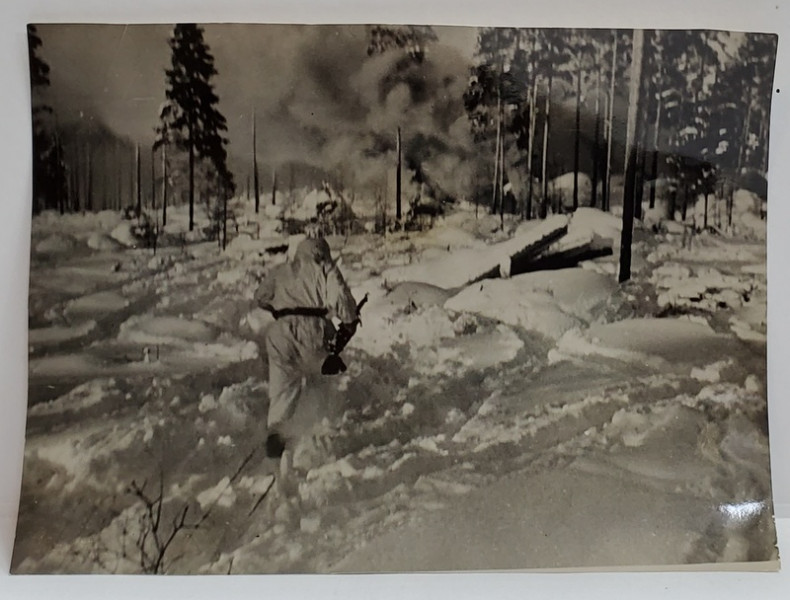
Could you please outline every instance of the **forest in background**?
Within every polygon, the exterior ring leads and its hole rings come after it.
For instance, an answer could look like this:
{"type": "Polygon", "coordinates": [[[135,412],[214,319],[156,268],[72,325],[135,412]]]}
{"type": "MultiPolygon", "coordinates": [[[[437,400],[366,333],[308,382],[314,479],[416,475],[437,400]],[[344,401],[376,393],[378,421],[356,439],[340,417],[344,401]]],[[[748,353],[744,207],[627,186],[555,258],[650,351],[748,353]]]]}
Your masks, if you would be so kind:
{"type": "Polygon", "coordinates": [[[685,220],[688,208],[704,201],[704,228],[713,207],[717,229],[731,225],[733,190],[743,187],[766,199],[770,108],[776,35],[699,31],[480,28],[473,65],[458,65],[459,58],[442,50],[435,28],[424,26],[367,26],[367,53],[353,91],[327,60],[306,64],[304,77],[329,90],[331,100],[362,125],[332,130],[304,122],[303,131],[319,151],[304,160],[261,165],[256,153],[267,143],[265,131],[256,131],[255,106],[251,107],[253,147],[228,151],[227,125],[213,81],[219,69],[200,25],[176,25],[169,39],[171,62],[162,79],[165,100],[150,120],[157,136],[152,147],[116,134],[97,119],[59,125],[57,111],[45,101],[50,79],[44,44],[34,25],[29,30],[33,114],[34,214],[46,209],[69,212],[127,209],[130,214],[151,220],[140,233],[150,245],[167,221],[167,205],[190,205],[190,232],[194,227],[194,205],[209,221],[208,236],[227,238],[228,199],[242,195],[259,209],[262,195],[275,204],[278,194],[293,198],[330,184],[343,208],[334,212],[332,227],[360,228],[372,205],[376,231],[424,225],[423,215],[439,215],[456,201],[470,201],[504,217],[505,212],[531,220],[589,205],[606,210],[633,202],[634,218],[641,219],[643,207],[660,210],[663,218],[685,220]],[[625,169],[633,161],[631,179],[625,169]]]}

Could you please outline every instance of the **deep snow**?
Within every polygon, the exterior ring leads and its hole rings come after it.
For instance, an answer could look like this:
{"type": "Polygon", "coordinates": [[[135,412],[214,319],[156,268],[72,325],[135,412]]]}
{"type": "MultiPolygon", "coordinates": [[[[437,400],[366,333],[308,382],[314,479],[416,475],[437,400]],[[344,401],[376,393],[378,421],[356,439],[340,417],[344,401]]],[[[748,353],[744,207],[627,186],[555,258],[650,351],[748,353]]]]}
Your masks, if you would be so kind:
{"type": "Polygon", "coordinates": [[[262,457],[267,396],[264,332],[272,317],[253,305],[252,294],[262,274],[284,260],[299,238],[283,234],[282,216],[305,216],[324,192],[316,192],[300,205],[269,208],[256,216],[242,200],[234,201],[239,229],[225,252],[196,234],[187,242],[185,207],[170,207],[167,234],[180,242],[151,251],[129,239],[129,224],[113,213],[58,216],[46,213],[34,218],[30,308],[30,402],[22,501],[13,567],[18,572],[138,572],[147,568],[144,554],[152,552],[152,526],[144,504],[130,491],[133,481],[155,500],[161,482],[163,519],[157,534],[166,536],[185,507],[187,527],[174,536],[161,570],[172,573],[213,573],[485,568],[535,568],[726,562],[775,559],[766,427],[765,376],[765,246],[748,202],[739,200],[736,222],[752,224],[733,235],[698,234],[690,250],[670,228],[654,233],[637,225],[632,282],[616,284],[619,219],[590,208],[552,219],[568,223],[569,237],[613,240],[616,254],[568,268],[471,282],[544,224],[505,222],[463,205],[425,232],[333,236],[328,239],[356,298],[369,294],[359,331],[344,354],[349,370],[345,375],[309,381],[300,416],[313,427],[315,438],[297,447],[298,486],[288,501],[271,487],[275,465],[262,457]]]}

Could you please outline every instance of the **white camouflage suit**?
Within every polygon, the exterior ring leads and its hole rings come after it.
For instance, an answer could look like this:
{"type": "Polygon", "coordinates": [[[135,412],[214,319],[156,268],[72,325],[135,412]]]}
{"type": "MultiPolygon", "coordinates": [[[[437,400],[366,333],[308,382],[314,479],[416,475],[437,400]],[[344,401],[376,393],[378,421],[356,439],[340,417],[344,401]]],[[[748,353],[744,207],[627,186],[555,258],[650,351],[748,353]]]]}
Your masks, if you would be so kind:
{"type": "Polygon", "coordinates": [[[319,374],[323,362],[329,354],[328,343],[335,337],[335,327],[330,319],[336,318],[346,324],[353,324],[357,318],[356,303],[338,268],[332,260],[330,249],[326,241],[320,238],[303,240],[298,246],[292,261],[276,267],[266,275],[255,295],[256,302],[263,308],[273,311],[277,319],[266,331],[266,345],[269,369],[269,405],[267,421],[268,430],[279,429],[294,415],[302,390],[304,377],[319,374]]]}

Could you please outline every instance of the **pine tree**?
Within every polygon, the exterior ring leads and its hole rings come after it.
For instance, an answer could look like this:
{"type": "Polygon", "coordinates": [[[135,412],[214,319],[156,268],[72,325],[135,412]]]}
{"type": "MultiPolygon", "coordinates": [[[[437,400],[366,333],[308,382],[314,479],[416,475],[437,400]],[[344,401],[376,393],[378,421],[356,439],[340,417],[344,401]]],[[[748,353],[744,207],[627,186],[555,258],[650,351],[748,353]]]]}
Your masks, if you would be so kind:
{"type": "Polygon", "coordinates": [[[386,26],[378,25],[370,28],[369,33],[368,55],[379,54],[391,49],[398,48],[405,50],[411,58],[421,63],[425,57],[427,45],[438,39],[431,26],[386,26]]]}
{"type": "Polygon", "coordinates": [[[49,65],[38,55],[43,43],[34,24],[27,27],[32,105],[33,139],[33,213],[48,208],[55,208],[63,212],[65,207],[65,196],[67,192],[65,167],[63,160],[63,149],[57,129],[57,123],[52,108],[46,104],[43,98],[44,91],[49,87],[49,65]]]}
{"type": "Polygon", "coordinates": [[[171,49],[171,67],[166,70],[166,103],[160,115],[162,123],[157,130],[159,143],[175,143],[176,147],[188,155],[189,216],[189,231],[194,229],[194,216],[196,161],[205,160],[212,166],[223,194],[232,194],[234,186],[232,176],[226,165],[227,153],[225,147],[229,141],[222,134],[227,131],[226,118],[217,110],[218,98],[211,80],[217,72],[214,66],[214,58],[203,37],[203,29],[195,24],[177,24],[169,41],[171,49]]]}
{"type": "MultiPolygon", "coordinates": [[[[549,143],[551,135],[552,100],[558,83],[563,82],[570,83],[572,76],[572,54],[568,46],[568,30],[547,29],[543,30],[545,50],[543,56],[542,70],[545,75],[546,83],[543,135],[542,169],[543,201],[541,208],[541,218],[545,218],[548,213],[550,199],[549,194],[549,179],[548,175],[549,163],[549,143]]],[[[560,198],[556,196],[553,200],[553,209],[555,213],[560,211],[560,198]]]]}
{"type": "Polygon", "coordinates": [[[28,45],[31,85],[34,89],[49,86],[50,82],[49,77],[49,73],[50,69],[47,63],[36,54],[42,45],[42,41],[38,34],[37,29],[34,25],[29,25],[27,30],[28,34],[28,45]]]}
{"type": "Polygon", "coordinates": [[[526,64],[528,58],[521,47],[523,32],[517,29],[486,28],[479,31],[477,56],[481,64],[473,68],[469,84],[464,96],[464,103],[475,140],[479,142],[493,143],[493,167],[491,212],[498,210],[502,221],[504,209],[504,196],[503,192],[505,172],[510,166],[505,160],[510,145],[507,139],[507,132],[515,133],[517,145],[524,144],[518,140],[526,137],[520,130],[524,129],[523,118],[528,92],[525,74],[529,69],[526,64]]]}
{"type": "Polygon", "coordinates": [[[716,171],[711,162],[713,158],[711,118],[713,110],[710,75],[718,69],[718,57],[711,44],[713,40],[711,33],[706,31],[674,31],[662,33],[666,41],[664,48],[666,70],[663,93],[668,94],[669,100],[663,104],[669,132],[667,164],[670,174],[676,179],[682,203],[680,207],[682,220],[686,220],[689,207],[693,209],[699,194],[709,195],[716,181],[716,171]]]}
{"type": "Polygon", "coordinates": [[[591,32],[584,30],[574,30],[571,34],[570,44],[573,55],[573,62],[575,73],[575,115],[574,138],[574,161],[573,210],[577,209],[579,205],[579,185],[581,126],[581,108],[584,96],[582,86],[591,83],[586,80],[589,71],[599,64],[596,60],[596,51],[591,32]]]}

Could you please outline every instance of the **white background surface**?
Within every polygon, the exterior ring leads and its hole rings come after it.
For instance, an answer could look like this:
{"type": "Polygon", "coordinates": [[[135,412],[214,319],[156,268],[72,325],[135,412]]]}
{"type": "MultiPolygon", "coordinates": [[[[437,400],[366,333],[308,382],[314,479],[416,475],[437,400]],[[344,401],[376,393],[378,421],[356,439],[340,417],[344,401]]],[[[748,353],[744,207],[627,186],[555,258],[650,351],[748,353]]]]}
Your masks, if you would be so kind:
{"type": "Polygon", "coordinates": [[[769,356],[768,385],[774,490],[781,551],[790,552],[790,470],[786,467],[789,453],[790,407],[785,390],[790,389],[790,318],[786,315],[790,252],[790,169],[785,163],[790,154],[790,0],[420,0],[0,0],[0,206],[2,210],[0,245],[0,383],[0,600],[23,598],[95,599],[160,598],[351,598],[508,598],[569,596],[587,598],[790,598],[790,574],[749,573],[487,574],[377,576],[149,577],[8,576],[22,468],[26,398],[27,298],[31,179],[30,140],[30,106],[25,23],[31,22],[198,22],[405,23],[519,26],[698,28],[772,32],[780,34],[771,123],[769,191],[769,356]]]}

